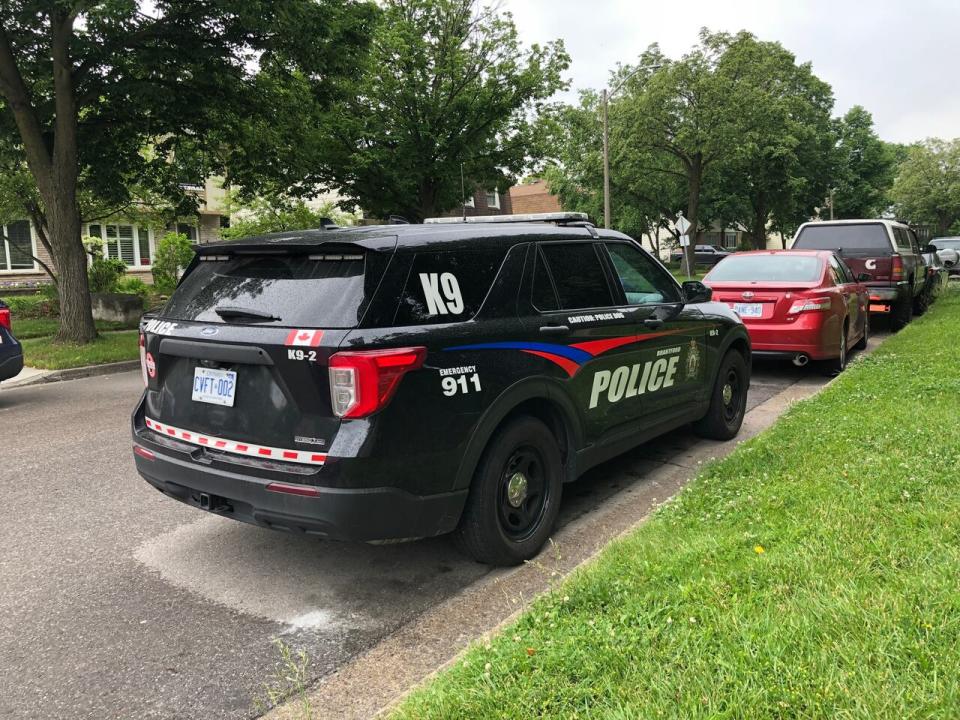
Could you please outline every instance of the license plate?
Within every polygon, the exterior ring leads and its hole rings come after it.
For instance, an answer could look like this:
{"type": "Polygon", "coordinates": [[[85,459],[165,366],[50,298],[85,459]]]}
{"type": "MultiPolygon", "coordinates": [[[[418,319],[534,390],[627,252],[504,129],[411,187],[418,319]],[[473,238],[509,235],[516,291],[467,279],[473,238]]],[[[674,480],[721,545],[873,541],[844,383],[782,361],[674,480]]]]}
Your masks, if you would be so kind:
{"type": "Polygon", "coordinates": [[[732,306],[735,312],[742,317],[762,317],[763,311],[761,303],[736,303],[732,306]]]}
{"type": "Polygon", "coordinates": [[[197,367],[195,371],[192,396],[193,401],[201,402],[230,407],[234,406],[237,372],[209,368],[197,367]]]}

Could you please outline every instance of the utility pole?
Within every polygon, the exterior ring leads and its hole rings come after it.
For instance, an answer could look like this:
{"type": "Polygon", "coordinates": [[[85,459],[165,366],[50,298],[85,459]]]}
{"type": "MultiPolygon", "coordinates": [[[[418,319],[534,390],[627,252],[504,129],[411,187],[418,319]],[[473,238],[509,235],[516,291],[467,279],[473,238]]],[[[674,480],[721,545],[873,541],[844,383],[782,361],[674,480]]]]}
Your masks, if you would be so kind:
{"type": "Polygon", "coordinates": [[[609,99],[622,88],[627,81],[642,70],[655,71],[661,68],[662,64],[639,66],[624,78],[611,90],[603,89],[601,98],[602,104],[603,144],[603,181],[604,213],[604,227],[609,230],[611,222],[610,193],[609,148],[608,117],[608,109],[609,99]]]}

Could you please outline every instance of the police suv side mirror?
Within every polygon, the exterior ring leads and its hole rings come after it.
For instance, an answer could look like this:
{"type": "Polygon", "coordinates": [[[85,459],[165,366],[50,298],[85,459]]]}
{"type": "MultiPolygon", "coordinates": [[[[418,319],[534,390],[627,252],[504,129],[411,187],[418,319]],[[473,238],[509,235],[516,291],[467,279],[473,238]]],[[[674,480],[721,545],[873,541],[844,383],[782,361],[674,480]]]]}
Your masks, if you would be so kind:
{"type": "Polygon", "coordinates": [[[691,280],[682,282],[682,287],[686,304],[709,302],[712,298],[712,289],[699,281],[691,280]]]}

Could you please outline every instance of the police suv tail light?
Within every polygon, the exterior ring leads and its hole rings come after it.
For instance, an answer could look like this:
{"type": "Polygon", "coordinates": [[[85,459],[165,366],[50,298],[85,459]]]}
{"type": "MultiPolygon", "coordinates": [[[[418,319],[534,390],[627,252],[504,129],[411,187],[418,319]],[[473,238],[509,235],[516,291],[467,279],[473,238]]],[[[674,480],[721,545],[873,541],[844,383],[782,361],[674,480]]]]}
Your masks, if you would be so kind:
{"type": "Polygon", "coordinates": [[[795,301],[789,310],[787,314],[796,314],[805,312],[828,311],[831,307],[831,299],[828,297],[815,298],[803,299],[795,301]]]}
{"type": "Polygon", "coordinates": [[[395,392],[404,373],[421,368],[426,358],[426,347],[411,347],[386,350],[338,352],[330,357],[329,364],[329,374],[332,410],[336,416],[344,418],[358,418],[367,416],[384,408],[395,392]]]}
{"type": "Polygon", "coordinates": [[[145,337],[142,331],[139,335],[139,352],[143,383],[145,387],[148,386],[148,375],[146,357],[145,337]]]}
{"type": "Polygon", "coordinates": [[[0,326],[5,327],[8,331],[12,331],[11,314],[10,310],[7,308],[0,308],[0,326]]]}

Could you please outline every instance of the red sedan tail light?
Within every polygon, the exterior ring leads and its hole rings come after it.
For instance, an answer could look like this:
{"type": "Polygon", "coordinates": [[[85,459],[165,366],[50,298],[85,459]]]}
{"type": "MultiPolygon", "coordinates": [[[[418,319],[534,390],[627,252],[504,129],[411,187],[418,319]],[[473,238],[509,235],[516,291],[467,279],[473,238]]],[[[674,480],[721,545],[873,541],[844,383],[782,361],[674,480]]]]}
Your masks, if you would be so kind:
{"type": "Polygon", "coordinates": [[[421,367],[426,359],[426,347],[410,347],[387,350],[338,352],[331,357],[329,363],[331,402],[334,414],[343,418],[361,418],[378,411],[387,405],[404,374],[421,367]]]}
{"type": "Polygon", "coordinates": [[[827,297],[800,299],[795,301],[788,311],[788,314],[796,314],[806,312],[819,312],[831,310],[831,298],[827,297]]]}

